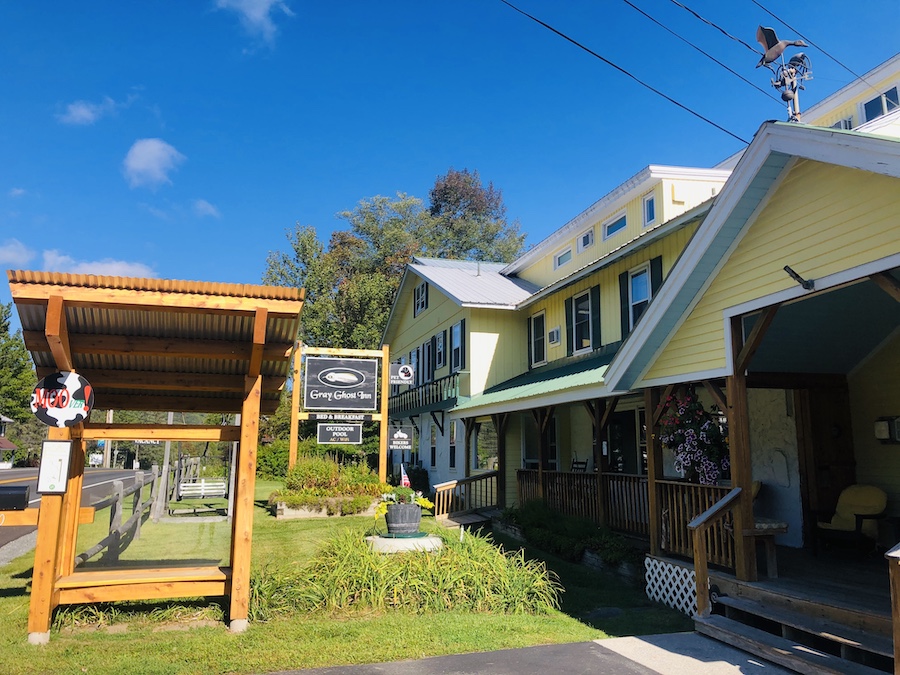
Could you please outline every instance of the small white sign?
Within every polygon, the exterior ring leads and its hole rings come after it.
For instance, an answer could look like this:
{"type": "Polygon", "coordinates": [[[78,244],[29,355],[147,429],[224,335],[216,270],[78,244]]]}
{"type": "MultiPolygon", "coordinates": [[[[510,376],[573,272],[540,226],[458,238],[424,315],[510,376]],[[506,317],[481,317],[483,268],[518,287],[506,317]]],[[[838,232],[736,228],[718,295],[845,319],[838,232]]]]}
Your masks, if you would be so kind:
{"type": "Polygon", "coordinates": [[[72,446],[71,441],[58,441],[44,440],[42,446],[42,450],[37,489],[38,494],[61,494],[66,492],[69,470],[70,458],[72,446]]]}

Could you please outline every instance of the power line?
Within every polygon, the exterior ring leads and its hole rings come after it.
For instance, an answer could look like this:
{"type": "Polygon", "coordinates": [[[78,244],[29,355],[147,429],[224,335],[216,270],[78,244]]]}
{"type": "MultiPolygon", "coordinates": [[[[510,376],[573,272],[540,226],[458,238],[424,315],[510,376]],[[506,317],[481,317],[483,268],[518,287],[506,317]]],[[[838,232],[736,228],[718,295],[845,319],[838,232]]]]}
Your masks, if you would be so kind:
{"type": "Polygon", "coordinates": [[[699,47],[665,25],[638,7],[628,0],[621,0],[626,4],[677,38],[682,41],[749,85],[773,100],[780,103],[778,99],[770,93],[744,77],[699,47]]]}
{"type": "Polygon", "coordinates": [[[751,51],[760,56],[760,51],[741,39],[730,34],[712,21],[706,19],[693,10],[677,0],[670,0],[672,3],[688,12],[702,22],[716,29],[728,38],[741,44],[751,51]]]}
{"type": "Polygon", "coordinates": [[[541,20],[515,6],[507,0],[499,0],[504,4],[554,33],[607,64],[669,102],[743,143],[749,145],[748,141],[677,101],[648,84],[626,70],[541,20]]]}
{"type": "Polygon", "coordinates": [[[839,60],[817,44],[812,40],[804,35],[798,30],[776,15],[756,0],[750,0],[756,5],[785,26],[798,35],[810,45],[814,47],[820,51],[833,61],[846,70],[856,78],[878,93],[883,93],[839,60]]]}

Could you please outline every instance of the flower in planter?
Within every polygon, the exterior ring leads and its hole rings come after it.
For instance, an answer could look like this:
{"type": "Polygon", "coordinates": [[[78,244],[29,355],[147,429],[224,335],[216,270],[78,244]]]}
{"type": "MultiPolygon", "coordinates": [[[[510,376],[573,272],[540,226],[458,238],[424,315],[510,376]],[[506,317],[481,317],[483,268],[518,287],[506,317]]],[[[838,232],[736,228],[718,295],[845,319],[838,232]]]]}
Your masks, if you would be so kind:
{"type": "Polygon", "coordinates": [[[416,504],[423,508],[430,509],[434,508],[433,502],[424,496],[421,491],[415,491],[411,488],[407,487],[397,487],[391,492],[382,494],[381,499],[376,507],[375,514],[375,518],[382,516],[387,512],[388,505],[393,504],[416,504]]]}
{"type": "Polygon", "coordinates": [[[667,410],[660,421],[661,430],[660,440],[663,445],[673,451],[675,458],[675,468],[689,480],[709,485],[729,476],[730,469],[728,443],[717,416],[704,408],[693,389],[689,388],[681,395],[671,395],[666,399],[667,410]]]}

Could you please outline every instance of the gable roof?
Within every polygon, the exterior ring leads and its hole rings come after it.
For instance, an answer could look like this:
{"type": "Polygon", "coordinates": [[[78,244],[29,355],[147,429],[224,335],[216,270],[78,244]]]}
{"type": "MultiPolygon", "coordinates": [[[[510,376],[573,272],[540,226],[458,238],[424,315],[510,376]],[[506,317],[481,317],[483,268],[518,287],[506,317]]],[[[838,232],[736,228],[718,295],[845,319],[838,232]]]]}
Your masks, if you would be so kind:
{"type": "Polygon", "coordinates": [[[900,140],[855,132],[768,121],[762,126],[744,153],[726,185],[664,284],[643,315],[641,321],[625,342],[605,374],[610,390],[621,391],[632,389],[667,343],[669,338],[688,315],[725,262],[794,158],[802,158],[900,178],[900,140]]]}

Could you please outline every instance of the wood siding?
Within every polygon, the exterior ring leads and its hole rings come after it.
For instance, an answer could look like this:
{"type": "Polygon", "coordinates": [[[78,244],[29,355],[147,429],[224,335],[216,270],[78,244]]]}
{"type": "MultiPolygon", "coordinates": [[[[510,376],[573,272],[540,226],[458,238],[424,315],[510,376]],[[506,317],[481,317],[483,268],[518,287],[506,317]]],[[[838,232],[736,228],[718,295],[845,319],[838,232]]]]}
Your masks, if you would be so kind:
{"type": "Polygon", "coordinates": [[[803,277],[815,279],[876,260],[897,252],[900,235],[897,218],[898,204],[897,180],[866,172],[802,160],[797,163],[774,193],[769,202],[684,323],[676,332],[646,375],[645,380],[688,376],[692,373],[725,368],[726,363],[723,314],[724,309],[790,288],[796,283],[782,269],[787,263],[803,277]]]}

